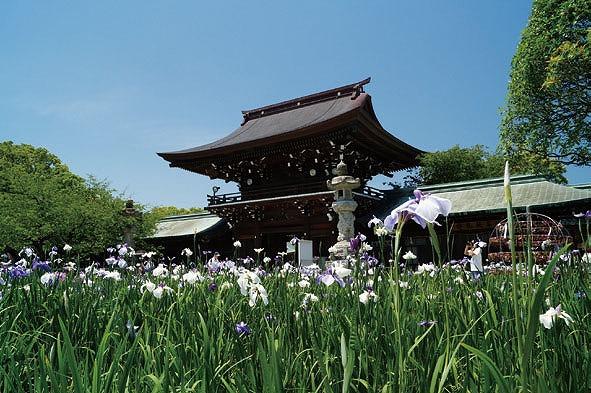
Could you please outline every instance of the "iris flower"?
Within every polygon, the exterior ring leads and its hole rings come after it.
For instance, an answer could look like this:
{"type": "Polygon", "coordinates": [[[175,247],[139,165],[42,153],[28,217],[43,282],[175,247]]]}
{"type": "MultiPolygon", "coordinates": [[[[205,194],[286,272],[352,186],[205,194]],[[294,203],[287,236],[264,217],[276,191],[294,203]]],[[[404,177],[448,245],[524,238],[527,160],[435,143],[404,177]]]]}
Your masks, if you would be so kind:
{"type": "Polygon", "coordinates": [[[193,271],[189,271],[182,276],[183,281],[184,281],[190,284],[194,284],[199,281],[203,281],[203,277],[199,272],[193,271]]]}
{"type": "Polygon", "coordinates": [[[409,219],[414,221],[424,229],[428,223],[440,225],[435,220],[440,215],[447,216],[451,210],[451,201],[429,194],[424,194],[419,190],[415,190],[414,193],[415,198],[408,201],[395,208],[391,213],[384,221],[384,226],[391,231],[399,223],[403,224],[409,219]]]}
{"type": "Polygon", "coordinates": [[[351,252],[355,252],[359,251],[363,243],[367,240],[366,236],[360,233],[354,237],[350,239],[350,241],[349,248],[351,252]]]}
{"type": "Polygon", "coordinates": [[[119,247],[118,250],[118,254],[121,256],[123,256],[127,254],[128,252],[127,246],[128,245],[124,244],[119,247]]]}
{"type": "Polygon", "coordinates": [[[298,286],[302,288],[305,288],[310,286],[310,282],[308,280],[304,279],[303,279],[298,282],[298,286]]]}
{"type": "Polygon", "coordinates": [[[255,273],[248,270],[244,270],[244,272],[238,277],[237,282],[239,286],[241,294],[246,297],[249,293],[249,288],[254,285],[261,283],[260,277],[255,273]]]}
{"type": "Polygon", "coordinates": [[[171,288],[167,286],[163,283],[160,283],[152,292],[152,293],[155,297],[159,299],[162,298],[163,295],[168,292],[173,292],[172,288],[171,288]]]}
{"type": "Polygon", "coordinates": [[[27,270],[19,266],[16,266],[9,270],[9,275],[11,279],[18,279],[26,277],[31,273],[27,270]]]}
{"type": "Polygon", "coordinates": [[[103,279],[112,279],[116,281],[120,281],[121,280],[121,276],[120,272],[116,271],[113,271],[108,273],[103,276],[103,279]]]}
{"type": "Polygon", "coordinates": [[[246,336],[250,334],[252,332],[249,326],[244,322],[239,322],[241,323],[236,324],[235,329],[236,333],[240,335],[241,336],[246,336]]]}
{"type": "Polygon", "coordinates": [[[25,247],[19,252],[19,256],[23,257],[21,256],[24,254],[28,257],[30,257],[34,255],[34,253],[33,249],[29,247],[25,247]]]}
{"type": "Polygon", "coordinates": [[[591,219],[591,210],[588,210],[585,212],[575,214],[573,215],[577,218],[580,218],[591,219]]]}
{"type": "Polygon", "coordinates": [[[304,298],[302,301],[302,303],[301,307],[305,309],[306,309],[309,303],[314,303],[319,301],[319,299],[315,294],[311,293],[305,293],[304,298]]]}
{"type": "Polygon", "coordinates": [[[168,270],[163,264],[159,264],[152,272],[152,275],[156,277],[163,276],[168,274],[168,270]]]}
{"type": "Polygon", "coordinates": [[[41,261],[37,259],[35,259],[31,267],[32,270],[39,270],[44,272],[48,272],[52,270],[51,269],[48,263],[48,262],[41,261]]]}
{"type": "Polygon", "coordinates": [[[47,272],[49,273],[44,273],[40,278],[41,283],[45,285],[51,285],[57,281],[58,279],[58,277],[56,273],[47,272]]]}
{"type": "Polygon", "coordinates": [[[564,320],[568,326],[572,321],[573,323],[573,318],[568,314],[561,309],[560,303],[556,308],[550,307],[549,310],[539,316],[540,323],[547,329],[551,329],[556,319],[556,318],[560,318],[564,320]]]}
{"type": "Polygon", "coordinates": [[[402,257],[403,259],[408,260],[412,260],[417,258],[411,251],[407,251],[402,257]]]}
{"type": "Polygon", "coordinates": [[[374,226],[381,226],[383,225],[383,221],[375,216],[373,216],[373,217],[368,223],[368,228],[372,228],[374,226]]]}
{"type": "Polygon", "coordinates": [[[262,302],[266,305],[268,305],[268,295],[266,289],[260,284],[253,284],[249,289],[249,305],[253,308],[256,304],[258,299],[260,298],[262,302]]]}
{"type": "Polygon", "coordinates": [[[364,292],[359,295],[359,301],[363,304],[367,304],[371,299],[375,302],[377,301],[378,297],[373,290],[367,288],[364,292]]]}
{"type": "Polygon", "coordinates": [[[324,285],[329,286],[336,282],[342,287],[344,287],[345,283],[343,279],[351,274],[351,269],[349,269],[339,265],[330,267],[322,274],[317,277],[317,283],[322,282],[324,285]]]}

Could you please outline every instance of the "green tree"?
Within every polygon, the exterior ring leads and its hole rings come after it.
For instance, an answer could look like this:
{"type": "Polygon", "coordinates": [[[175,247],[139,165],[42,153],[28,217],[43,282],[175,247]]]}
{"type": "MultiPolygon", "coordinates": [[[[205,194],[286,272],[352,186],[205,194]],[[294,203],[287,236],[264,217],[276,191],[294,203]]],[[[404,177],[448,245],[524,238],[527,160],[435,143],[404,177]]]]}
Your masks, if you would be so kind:
{"type": "MultiPolygon", "coordinates": [[[[66,243],[74,247],[73,251],[84,258],[98,252],[104,247],[122,241],[123,227],[132,224],[136,227],[136,236],[141,237],[149,233],[154,227],[144,222],[141,214],[134,218],[125,217],[122,213],[125,202],[121,197],[115,196],[106,183],[90,178],[86,180],[74,174],[54,155],[45,149],[23,144],[19,145],[9,142],[1,142],[0,147],[0,215],[2,222],[0,229],[0,248],[8,246],[17,249],[30,244],[40,253],[54,245],[62,246],[66,243]]],[[[144,208],[136,206],[141,213],[144,208]]]]}
{"type": "Polygon", "coordinates": [[[484,146],[480,145],[476,145],[472,147],[462,147],[456,145],[447,150],[425,153],[419,157],[419,167],[418,172],[414,176],[414,181],[418,184],[433,184],[446,183],[477,179],[502,176],[504,163],[503,161],[493,154],[488,153],[484,146]]]}
{"type": "MultiPolygon", "coordinates": [[[[428,185],[499,177],[503,176],[506,157],[499,152],[491,153],[482,145],[477,145],[470,147],[462,147],[455,145],[449,149],[422,154],[419,158],[419,169],[405,178],[405,186],[415,186],[421,184],[428,185]]],[[[547,158],[536,162],[522,160],[513,164],[511,169],[513,174],[540,174],[552,180],[559,182],[565,182],[563,175],[564,169],[563,165],[547,158]],[[536,171],[530,170],[536,165],[536,171]]]]}
{"type": "Polygon", "coordinates": [[[539,159],[567,165],[591,166],[591,2],[587,0],[534,0],[531,14],[512,62],[512,67],[507,101],[501,126],[501,147],[514,163],[525,162],[533,172],[537,172],[539,159]]]}
{"type": "Polygon", "coordinates": [[[152,220],[158,221],[168,216],[183,215],[199,213],[202,213],[205,209],[197,207],[185,208],[181,208],[174,206],[157,206],[149,210],[147,214],[152,220]]]}

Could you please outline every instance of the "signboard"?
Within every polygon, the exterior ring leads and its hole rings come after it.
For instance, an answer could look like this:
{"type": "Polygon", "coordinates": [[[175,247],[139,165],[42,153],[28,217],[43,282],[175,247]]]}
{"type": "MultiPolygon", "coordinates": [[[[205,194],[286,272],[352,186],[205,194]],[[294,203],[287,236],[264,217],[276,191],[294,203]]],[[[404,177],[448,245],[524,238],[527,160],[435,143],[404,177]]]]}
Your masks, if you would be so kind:
{"type": "Polygon", "coordinates": [[[294,253],[296,250],[297,245],[297,259],[298,266],[306,266],[310,265],[314,263],[313,256],[313,242],[310,240],[304,240],[300,239],[295,245],[290,242],[286,242],[286,253],[294,253]]]}
{"type": "Polygon", "coordinates": [[[313,242],[310,240],[301,240],[301,238],[297,244],[298,248],[298,262],[299,266],[307,266],[313,264],[313,242]]]}

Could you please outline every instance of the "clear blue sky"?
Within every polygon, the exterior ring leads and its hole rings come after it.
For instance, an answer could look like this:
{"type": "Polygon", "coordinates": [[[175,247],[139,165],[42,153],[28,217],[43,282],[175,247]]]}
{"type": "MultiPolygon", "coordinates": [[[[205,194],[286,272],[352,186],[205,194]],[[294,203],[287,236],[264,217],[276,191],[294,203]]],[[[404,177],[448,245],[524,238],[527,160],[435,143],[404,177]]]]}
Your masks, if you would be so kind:
{"type": "MultiPolygon", "coordinates": [[[[109,179],[113,187],[142,202],[152,205],[202,206],[213,184],[222,185],[222,191],[233,191],[229,185],[167,166],[155,153],[200,145],[223,136],[237,127],[241,120],[240,110],[260,106],[371,77],[373,82],[365,89],[373,96],[374,108],[384,127],[400,138],[424,150],[446,149],[454,144],[497,146],[499,110],[505,99],[510,62],[530,11],[530,1],[330,1],[205,2],[189,1],[31,1],[2,1],[0,10],[0,139],[46,147],[60,157],[75,173],[109,179]]],[[[571,182],[589,181],[583,169],[568,172],[571,182]]]]}

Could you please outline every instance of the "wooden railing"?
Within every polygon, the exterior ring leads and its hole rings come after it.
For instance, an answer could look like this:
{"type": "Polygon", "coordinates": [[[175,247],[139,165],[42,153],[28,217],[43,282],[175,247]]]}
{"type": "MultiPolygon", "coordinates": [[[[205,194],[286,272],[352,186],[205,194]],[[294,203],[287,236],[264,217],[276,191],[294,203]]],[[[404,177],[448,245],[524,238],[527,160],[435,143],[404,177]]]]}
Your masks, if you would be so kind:
{"type": "Polygon", "coordinates": [[[362,188],[361,193],[363,195],[376,198],[381,199],[384,197],[384,193],[382,190],[371,187],[366,185],[362,188]]]}
{"type": "MultiPolygon", "coordinates": [[[[318,190],[310,190],[310,186],[302,185],[295,186],[291,186],[275,187],[271,189],[251,191],[248,191],[245,195],[239,192],[215,195],[207,195],[208,206],[214,205],[239,202],[274,197],[284,197],[315,192],[321,192],[318,190]]],[[[359,190],[355,190],[356,193],[375,199],[383,199],[384,195],[383,191],[369,186],[365,186],[359,190]]],[[[325,192],[329,190],[321,190],[325,192]]]]}

